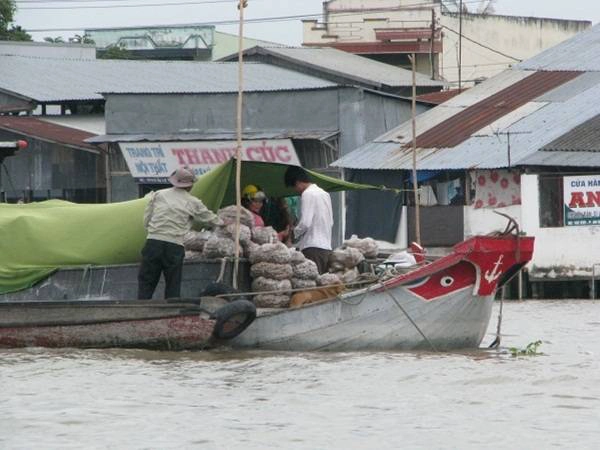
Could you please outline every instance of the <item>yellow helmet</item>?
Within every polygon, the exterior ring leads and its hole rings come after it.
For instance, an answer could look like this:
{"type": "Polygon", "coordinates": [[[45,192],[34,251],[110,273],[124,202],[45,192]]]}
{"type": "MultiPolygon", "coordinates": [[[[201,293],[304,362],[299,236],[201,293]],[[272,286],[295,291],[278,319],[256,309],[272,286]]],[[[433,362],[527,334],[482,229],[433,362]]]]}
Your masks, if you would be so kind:
{"type": "Polygon", "coordinates": [[[245,186],[242,191],[242,196],[251,200],[253,199],[260,200],[264,200],[265,196],[264,192],[260,191],[258,187],[254,185],[250,184],[246,186],[245,186]]]}

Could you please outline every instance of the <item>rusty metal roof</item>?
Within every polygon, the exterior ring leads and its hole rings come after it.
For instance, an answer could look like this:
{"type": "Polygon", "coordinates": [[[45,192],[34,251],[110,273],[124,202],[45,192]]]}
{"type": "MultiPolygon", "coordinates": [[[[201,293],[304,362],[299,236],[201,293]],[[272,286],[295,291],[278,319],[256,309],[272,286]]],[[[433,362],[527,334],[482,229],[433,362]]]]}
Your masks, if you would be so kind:
{"type": "Polygon", "coordinates": [[[474,133],[534,99],[571,80],[582,74],[582,72],[570,71],[562,71],[560,72],[536,72],[511,86],[499,91],[449,118],[435,127],[417,136],[417,148],[454,147],[467,139],[474,133]]]}
{"type": "Polygon", "coordinates": [[[46,122],[34,117],[0,116],[0,129],[22,134],[25,136],[80,149],[91,150],[98,153],[98,147],[92,145],[85,142],[85,140],[94,136],[94,134],[72,128],[46,122]]]}
{"type": "Polygon", "coordinates": [[[417,96],[417,101],[438,105],[447,101],[451,99],[465,91],[467,89],[458,90],[460,89],[451,89],[442,91],[424,94],[417,96]]]}

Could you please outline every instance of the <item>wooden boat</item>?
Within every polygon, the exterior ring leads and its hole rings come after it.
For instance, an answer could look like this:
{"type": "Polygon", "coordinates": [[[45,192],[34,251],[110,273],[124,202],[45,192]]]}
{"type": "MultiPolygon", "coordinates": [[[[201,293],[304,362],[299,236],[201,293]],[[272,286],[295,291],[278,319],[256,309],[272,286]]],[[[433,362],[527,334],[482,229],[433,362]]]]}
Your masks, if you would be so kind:
{"type": "Polygon", "coordinates": [[[231,338],[243,331],[255,318],[256,310],[253,304],[245,300],[229,301],[209,298],[189,299],[138,301],[36,301],[0,303],[0,348],[31,347],[47,347],[106,348],[113,347],[161,349],[166,350],[205,349],[231,338]]]}
{"type": "Polygon", "coordinates": [[[410,350],[416,349],[439,350],[474,348],[480,345],[489,323],[495,292],[527,263],[532,257],[534,238],[506,234],[498,236],[484,236],[474,237],[456,245],[450,254],[407,273],[398,275],[365,288],[349,292],[334,298],[298,308],[260,311],[256,320],[241,334],[230,342],[233,347],[299,351],[410,350]]]}

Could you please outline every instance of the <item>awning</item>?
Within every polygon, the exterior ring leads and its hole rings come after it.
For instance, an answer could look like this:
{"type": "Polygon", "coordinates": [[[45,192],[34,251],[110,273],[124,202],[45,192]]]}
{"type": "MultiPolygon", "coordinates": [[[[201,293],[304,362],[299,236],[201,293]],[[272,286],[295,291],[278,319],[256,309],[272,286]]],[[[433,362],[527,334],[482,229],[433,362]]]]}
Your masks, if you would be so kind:
{"type": "MultiPolygon", "coordinates": [[[[237,137],[235,132],[228,131],[203,133],[190,131],[190,132],[156,134],[107,134],[88,138],[85,142],[92,144],[127,142],[157,142],[180,141],[207,141],[236,140],[237,137]]],[[[277,130],[277,131],[243,132],[243,140],[272,139],[296,139],[300,140],[307,139],[326,141],[339,134],[339,130],[277,130]]]]}

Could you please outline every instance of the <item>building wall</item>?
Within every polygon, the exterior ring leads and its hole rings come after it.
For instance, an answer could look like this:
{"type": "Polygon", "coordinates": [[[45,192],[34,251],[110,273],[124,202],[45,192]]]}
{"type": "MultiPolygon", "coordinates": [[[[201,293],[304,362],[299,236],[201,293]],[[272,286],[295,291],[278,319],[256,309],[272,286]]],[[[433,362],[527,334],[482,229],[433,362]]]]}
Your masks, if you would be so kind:
{"type": "MultiPolygon", "coordinates": [[[[536,279],[546,279],[550,280],[579,278],[590,279],[592,275],[592,266],[600,263],[600,226],[574,226],[550,228],[540,228],[540,218],[538,175],[522,175],[521,179],[522,199],[522,228],[528,234],[536,237],[534,256],[530,268],[530,277],[536,279]]],[[[600,275],[600,266],[595,269],[600,275]]]]}
{"type": "MultiPolygon", "coordinates": [[[[109,95],[106,104],[106,128],[108,134],[169,133],[234,131],[236,127],[236,108],[237,94],[190,95],[109,95]]],[[[287,92],[244,93],[244,128],[249,131],[306,130],[338,130],[338,96],[337,89],[287,92]]]]}
{"type": "MultiPolygon", "coordinates": [[[[336,0],[325,3],[325,8],[329,10],[326,25],[315,21],[304,21],[303,44],[322,45],[336,43],[354,43],[377,42],[374,30],[385,28],[422,28],[431,27],[432,15],[434,11],[438,28],[442,26],[443,38],[443,52],[439,59],[441,78],[451,82],[458,82],[459,17],[455,14],[442,13],[439,4],[433,7],[431,0],[373,0],[365,7],[366,2],[357,0],[336,0]],[[372,11],[377,8],[385,10],[372,11]]],[[[522,60],[533,56],[557,44],[590,27],[592,22],[540,18],[463,14],[462,65],[462,80],[472,80],[483,77],[489,78],[517,62],[513,57],[522,60]],[[475,41],[507,55],[503,56],[471,41],[475,41]]],[[[425,53],[417,55],[417,71],[426,74],[431,74],[429,55],[425,53]]],[[[404,65],[403,59],[391,59],[385,61],[404,65]]]]}

